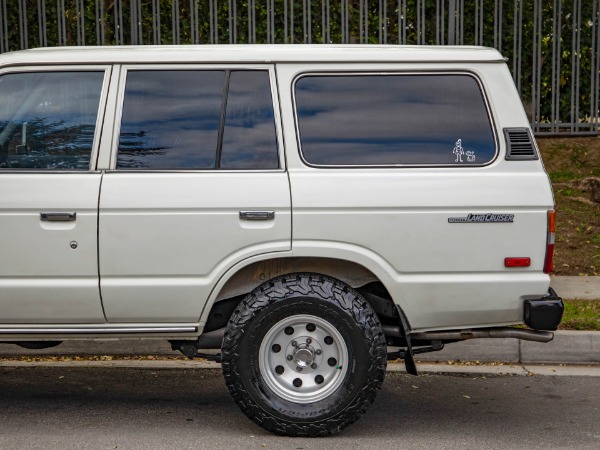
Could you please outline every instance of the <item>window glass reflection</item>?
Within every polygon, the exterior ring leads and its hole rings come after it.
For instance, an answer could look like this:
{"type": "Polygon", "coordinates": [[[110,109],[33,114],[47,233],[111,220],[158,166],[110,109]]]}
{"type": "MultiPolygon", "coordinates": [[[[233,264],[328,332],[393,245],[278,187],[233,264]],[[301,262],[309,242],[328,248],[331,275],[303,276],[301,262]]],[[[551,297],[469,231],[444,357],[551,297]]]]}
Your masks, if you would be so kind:
{"type": "Polygon", "coordinates": [[[131,169],[199,169],[214,168],[224,82],[225,76],[224,71],[132,71],[128,72],[123,109],[117,167],[131,169]]]}
{"type": "Polygon", "coordinates": [[[421,165],[434,164],[462,165],[483,164],[492,160],[495,154],[495,143],[488,115],[479,85],[473,77],[466,75],[360,75],[338,76],[304,76],[296,82],[296,101],[302,153],[307,162],[320,165],[384,165],[407,164],[421,165]]]}
{"type": "Polygon", "coordinates": [[[7,74],[0,77],[0,169],[85,170],[89,169],[104,73],[103,71],[87,72],[34,72],[7,74]]]}
{"type": "Polygon", "coordinates": [[[268,71],[233,71],[230,77],[221,160],[221,169],[271,169],[278,168],[277,144],[276,139],[273,106],[268,71]]]}

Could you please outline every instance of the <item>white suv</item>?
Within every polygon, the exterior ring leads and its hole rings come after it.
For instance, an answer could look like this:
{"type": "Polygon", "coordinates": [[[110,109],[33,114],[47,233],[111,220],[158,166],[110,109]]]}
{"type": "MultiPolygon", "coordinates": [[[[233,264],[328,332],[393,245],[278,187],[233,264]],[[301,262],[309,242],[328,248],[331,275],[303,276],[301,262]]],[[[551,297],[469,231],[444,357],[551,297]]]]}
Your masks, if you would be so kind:
{"type": "Polygon", "coordinates": [[[0,340],[29,348],[51,346],[65,339],[162,338],[192,358],[202,349],[220,349],[227,386],[243,412],[264,428],[291,436],[333,434],[357,419],[373,401],[383,380],[387,358],[404,358],[408,372],[417,374],[412,354],[441,349],[445,343],[476,337],[514,337],[548,342],[562,317],[562,302],[549,287],[553,248],[554,218],[552,192],[518,95],[503,58],[493,49],[473,47],[277,46],[128,47],[39,49],[0,55],[0,340]],[[530,329],[505,327],[525,323],[530,329]]]}

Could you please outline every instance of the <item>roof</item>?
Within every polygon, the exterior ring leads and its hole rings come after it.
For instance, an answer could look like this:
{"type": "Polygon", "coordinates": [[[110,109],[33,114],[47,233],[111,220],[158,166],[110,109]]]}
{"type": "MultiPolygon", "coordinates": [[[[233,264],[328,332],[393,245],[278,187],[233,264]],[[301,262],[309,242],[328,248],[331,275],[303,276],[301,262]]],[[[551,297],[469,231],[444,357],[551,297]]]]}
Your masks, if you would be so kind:
{"type": "Polygon", "coordinates": [[[131,46],[89,46],[41,48],[4,53],[0,55],[0,65],[79,63],[218,63],[226,62],[251,63],[318,62],[362,62],[366,63],[413,62],[504,62],[502,55],[493,48],[469,46],[408,46],[386,45],[291,45],[287,44],[265,45],[243,45],[131,46]]]}

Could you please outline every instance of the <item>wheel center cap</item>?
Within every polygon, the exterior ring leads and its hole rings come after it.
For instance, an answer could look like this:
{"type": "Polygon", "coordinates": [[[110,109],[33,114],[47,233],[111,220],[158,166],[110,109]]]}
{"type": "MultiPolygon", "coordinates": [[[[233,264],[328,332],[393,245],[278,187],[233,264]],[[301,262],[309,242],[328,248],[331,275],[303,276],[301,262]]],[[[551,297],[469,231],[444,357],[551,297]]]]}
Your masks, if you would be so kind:
{"type": "Polygon", "coordinates": [[[294,353],[294,359],[296,363],[299,367],[306,367],[310,366],[313,362],[314,358],[314,353],[310,348],[304,347],[298,347],[294,353]]]}

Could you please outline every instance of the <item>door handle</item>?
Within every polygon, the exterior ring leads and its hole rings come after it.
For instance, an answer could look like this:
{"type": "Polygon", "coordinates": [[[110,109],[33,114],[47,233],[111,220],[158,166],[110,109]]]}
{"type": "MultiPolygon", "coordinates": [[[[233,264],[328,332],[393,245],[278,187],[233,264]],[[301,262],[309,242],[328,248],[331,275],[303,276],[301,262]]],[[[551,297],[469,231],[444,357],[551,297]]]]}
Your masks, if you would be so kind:
{"type": "Polygon", "coordinates": [[[273,220],[275,216],[275,211],[239,211],[239,218],[242,220],[273,220]]]}
{"type": "Polygon", "coordinates": [[[41,212],[40,217],[42,221],[76,221],[76,212],[41,212]]]}

